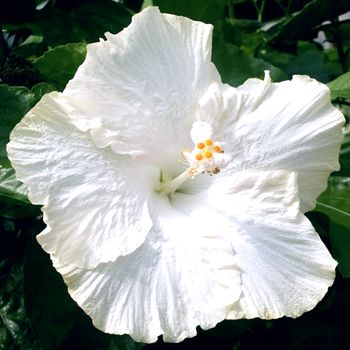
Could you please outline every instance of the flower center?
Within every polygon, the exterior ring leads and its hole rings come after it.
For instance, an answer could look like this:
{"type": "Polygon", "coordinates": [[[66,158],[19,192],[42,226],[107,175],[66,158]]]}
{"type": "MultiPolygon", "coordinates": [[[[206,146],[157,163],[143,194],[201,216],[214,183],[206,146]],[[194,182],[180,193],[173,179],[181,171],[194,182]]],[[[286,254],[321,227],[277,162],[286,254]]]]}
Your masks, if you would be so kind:
{"type": "Polygon", "coordinates": [[[224,151],[220,145],[211,139],[207,139],[197,143],[197,144],[191,152],[184,150],[182,152],[183,157],[193,170],[194,175],[200,172],[207,173],[211,175],[216,174],[220,171],[220,166],[222,165],[223,155],[224,151]]]}
{"type": "Polygon", "coordinates": [[[188,167],[185,171],[178,176],[168,181],[161,180],[160,184],[157,186],[156,191],[167,195],[172,195],[186,180],[194,178],[199,173],[205,174],[206,173],[211,176],[219,173],[221,168],[231,160],[229,156],[224,154],[222,147],[219,143],[214,141],[209,137],[212,133],[209,124],[202,122],[195,122],[192,128],[191,135],[195,145],[192,151],[188,150],[183,150],[182,155],[188,167]]]}

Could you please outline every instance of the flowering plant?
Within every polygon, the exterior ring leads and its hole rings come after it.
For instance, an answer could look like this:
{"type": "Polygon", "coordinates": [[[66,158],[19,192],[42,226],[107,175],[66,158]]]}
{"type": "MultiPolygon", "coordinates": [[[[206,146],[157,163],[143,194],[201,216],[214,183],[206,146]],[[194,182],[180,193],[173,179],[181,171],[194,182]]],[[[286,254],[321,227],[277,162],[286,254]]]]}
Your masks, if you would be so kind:
{"type": "Polygon", "coordinates": [[[161,334],[165,341],[176,342],[195,335],[197,325],[208,330],[224,319],[296,317],[313,308],[333,282],[336,264],[309,222],[302,213],[313,208],[317,197],[325,188],[330,172],[338,169],[338,158],[344,120],[342,114],[330,104],[328,88],[307,76],[294,76],[291,81],[272,83],[267,71],[264,80],[250,79],[237,89],[221,83],[220,77],[211,61],[211,26],[182,17],[160,13],[158,8],[150,7],[133,17],[132,23],[118,35],[105,34],[108,40],[89,45],[86,59],[62,93],[46,94],[13,130],[7,151],[18,178],[28,186],[30,201],[43,206],[46,228],[38,237],[39,243],[51,256],[54,266],[62,274],[70,294],[92,319],[95,326],[108,333],[131,335],[135,341],[154,343],[161,334]]]}
{"type": "Polygon", "coordinates": [[[37,1],[31,22],[27,17],[4,24],[0,39],[0,256],[0,348],[43,349],[138,349],[147,343],[149,349],[173,346],[162,342],[177,342],[179,349],[213,344],[213,348],[247,350],[263,347],[297,349],[312,348],[347,348],[347,324],[337,318],[347,313],[347,279],[350,275],[350,207],[349,134],[347,121],[350,79],[347,67],[346,17],[332,18],[346,11],[346,3],[314,0],[307,6],[283,0],[278,2],[278,12],[288,2],[284,15],[295,12],[288,21],[275,12],[273,2],[229,1],[175,1],[152,0],[154,5],[141,10],[132,0],[117,3],[111,0],[37,1]],[[252,11],[244,8],[254,4],[258,20],[250,20],[252,11]],[[271,29],[270,18],[279,21],[271,29]]]}

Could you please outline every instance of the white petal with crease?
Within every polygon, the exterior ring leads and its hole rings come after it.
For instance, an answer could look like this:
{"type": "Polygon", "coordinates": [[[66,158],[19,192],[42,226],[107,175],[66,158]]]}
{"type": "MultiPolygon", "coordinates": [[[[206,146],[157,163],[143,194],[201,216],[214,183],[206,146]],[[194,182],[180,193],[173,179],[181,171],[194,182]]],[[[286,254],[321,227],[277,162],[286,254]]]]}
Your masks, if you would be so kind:
{"type": "Polygon", "coordinates": [[[341,129],[345,119],[340,112],[331,105],[329,91],[326,85],[320,83],[306,76],[294,76],[292,80],[279,83],[271,83],[268,73],[264,81],[257,79],[250,79],[237,89],[225,92],[227,103],[226,110],[222,110],[220,129],[215,137],[225,140],[224,151],[232,156],[231,171],[239,171],[245,169],[286,170],[298,172],[298,185],[302,211],[304,212],[314,208],[316,199],[327,186],[327,178],[332,171],[339,169],[338,156],[341,142],[343,138],[341,129]]]}
{"type": "Polygon", "coordinates": [[[86,60],[78,70],[75,76],[68,84],[59,101],[64,106],[76,125],[83,130],[90,129],[92,137],[100,148],[110,144],[114,152],[131,154],[134,156],[155,154],[157,158],[166,158],[173,152],[191,144],[189,135],[199,101],[212,81],[221,81],[211,62],[211,38],[212,26],[190,20],[186,18],[160,13],[157,7],[150,7],[133,17],[132,23],[125,29],[116,35],[106,34],[107,40],[88,45],[86,60]],[[160,144],[163,150],[159,154],[160,144]]]}
{"type": "Polygon", "coordinates": [[[228,317],[232,319],[258,317],[268,319],[284,316],[296,317],[313,308],[323,297],[334,280],[336,263],[333,259],[308,220],[299,210],[298,189],[296,183],[296,174],[283,171],[250,172],[244,171],[231,177],[218,179],[206,192],[201,194],[203,199],[218,216],[217,220],[224,222],[231,227],[231,242],[235,255],[238,267],[241,273],[242,291],[239,303],[234,305],[228,317]]]}
{"type": "Polygon", "coordinates": [[[47,252],[59,257],[62,262],[81,267],[93,267],[102,262],[114,260],[120,255],[128,254],[137,248],[144,240],[152,224],[149,216],[147,202],[152,189],[154,179],[152,170],[133,161],[127,157],[118,156],[109,149],[98,149],[92,141],[89,134],[80,131],[69,120],[56,101],[57,93],[53,93],[44,97],[23,119],[12,132],[8,150],[9,157],[19,179],[29,187],[31,201],[36,204],[43,204],[44,219],[48,227],[37,237],[40,243],[47,252]]]}
{"type": "Polygon", "coordinates": [[[62,274],[72,296],[92,319],[95,326],[108,333],[121,334],[128,333],[137,341],[149,343],[156,341],[158,336],[162,334],[165,341],[178,342],[187,337],[196,336],[196,328],[199,324],[204,329],[211,328],[224,319],[234,303],[238,300],[240,293],[240,278],[236,268],[234,255],[229,244],[220,232],[211,232],[200,222],[175,210],[165,197],[155,199],[154,219],[156,223],[146,241],[134,252],[113,262],[102,264],[91,270],[79,269],[61,264],[58,259],[53,259],[56,269],[62,274]]]}

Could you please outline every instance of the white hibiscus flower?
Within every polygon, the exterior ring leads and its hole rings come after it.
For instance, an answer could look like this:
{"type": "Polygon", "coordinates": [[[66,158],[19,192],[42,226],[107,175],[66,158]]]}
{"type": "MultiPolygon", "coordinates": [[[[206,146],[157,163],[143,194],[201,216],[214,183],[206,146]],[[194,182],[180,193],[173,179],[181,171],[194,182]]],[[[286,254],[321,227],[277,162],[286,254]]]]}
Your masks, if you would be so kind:
{"type": "Polygon", "coordinates": [[[329,92],[326,86],[306,76],[294,76],[291,81],[272,83],[267,72],[264,80],[250,79],[237,89],[223,84],[211,60],[211,26],[182,17],[160,13],[157,8],[151,7],[134,16],[131,24],[118,35],[106,34],[106,40],[89,45],[86,59],[62,93],[49,93],[28,113],[12,132],[8,153],[19,179],[29,187],[31,202],[42,205],[47,228],[37,237],[43,249],[50,254],[55,268],[62,274],[71,296],[92,319],[95,326],[108,333],[129,334],[137,341],[153,342],[162,334],[165,341],[176,342],[195,335],[197,326],[208,329],[225,319],[296,317],[313,308],[333,282],[336,263],[303,213],[315,207],[315,199],[324,190],[330,172],[339,168],[337,158],[342,137],[343,116],[329,103],[329,92]]]}

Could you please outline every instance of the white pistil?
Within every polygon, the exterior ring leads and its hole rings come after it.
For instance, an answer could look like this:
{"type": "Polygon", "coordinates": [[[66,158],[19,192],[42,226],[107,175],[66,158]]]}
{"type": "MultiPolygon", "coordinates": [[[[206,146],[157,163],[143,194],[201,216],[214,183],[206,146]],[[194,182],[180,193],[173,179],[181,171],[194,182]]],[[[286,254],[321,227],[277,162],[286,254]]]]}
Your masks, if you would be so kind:
{"type": "Polygon", "coordinates": [[[173,194],[186,180],[195,176],[196,172],[193,168],[189,168],[178,176],[166,182],[160,183],[160,185],[155,189],[156,191],[164,194],[169,196],[173,194]]]}

